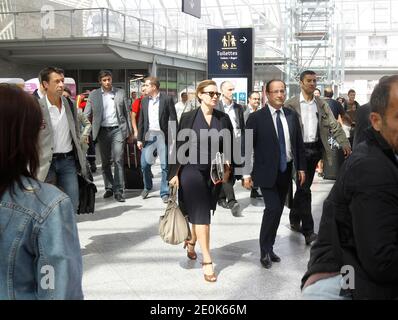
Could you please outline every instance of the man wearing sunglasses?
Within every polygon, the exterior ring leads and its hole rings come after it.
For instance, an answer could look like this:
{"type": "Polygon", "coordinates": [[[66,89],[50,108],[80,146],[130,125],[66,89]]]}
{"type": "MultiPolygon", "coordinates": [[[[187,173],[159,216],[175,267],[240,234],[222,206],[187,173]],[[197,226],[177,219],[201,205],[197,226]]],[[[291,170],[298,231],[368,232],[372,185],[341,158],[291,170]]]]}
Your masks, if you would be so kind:
{"type": "MultiPolygon", "coordinates": [[[[244,139],[244,127],[245,129],[244,111],[243,107],[239,104],[236,103],[233,99],[233,95],[235,90],[235,86],[229,81],[225,81],[221,83],[220,88],[222,94],[222,98],[218,104],[217,109],[228,114],[232,123],[234,130],[234,140],[237,146],[240,150],[241,146],[241,143],[244,139]]],[[[241,217],[241,211],[240,206],[236,199],[233,187],[235,182],[235,177],[231,176],[229,180],[224,183],[220,193],[220,197],[218,203],[222,207],[231,209],[233,216],[237,217],[241,217]]]]}

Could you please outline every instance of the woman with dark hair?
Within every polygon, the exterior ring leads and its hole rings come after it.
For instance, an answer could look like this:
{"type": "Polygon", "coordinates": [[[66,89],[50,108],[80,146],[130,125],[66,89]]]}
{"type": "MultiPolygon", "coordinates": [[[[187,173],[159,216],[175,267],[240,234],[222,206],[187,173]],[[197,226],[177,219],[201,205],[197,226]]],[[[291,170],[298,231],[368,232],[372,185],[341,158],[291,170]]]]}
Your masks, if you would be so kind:
{"type": "MultiPolygon", "coordinates": [[[[215,82],[211,80],[203,80],[196,89],[196,96],[201,104],[200,108],[182,114],[179,126],[179,133],[184,130],[189,132],[197,139],[189,139],[189,147],[185,154],[188,158],[188,164],[181,164],[183,159],[177,158],[176,164],[169,166],[169,180],[171,186],[179,187],[179,204],[183,212],[187,214],[192,226],[192,238],[185,241],[188,259],[196,260],[195,244],[198,239],[202,251],[203,259],[202,263],[205,281],[213,282],[217,280],[210,253],[210,218],[211,210],[215,210],[220,190],[222,179],[218,185],[213,182],[210,176],[211,161],[215,158],[217,152],[223,152],[227,159],[232,164],[231,157],[232,153],[233,127],[228,115],[215,109],[220,95],[215,82]],[[218,148],[212,148],[218,144],[218,148]]],[[[177,140],[177,156],[181,153],[187,144],[177,140]]]]}
{"type": "Polygon", "coordinates": [[[39,166],[38,139],[39,133],[43,126],[43,121],[40,107],[36,99],[17,87],[8,85],[0,85],[0,240],[0,300],[26,299],[30,300],[43,299],[83,299],[81,284],[82,276],[82,262],[78,235],[73,206],[68,196],[52,185],[40,182],[35,178],[39,166]]]}

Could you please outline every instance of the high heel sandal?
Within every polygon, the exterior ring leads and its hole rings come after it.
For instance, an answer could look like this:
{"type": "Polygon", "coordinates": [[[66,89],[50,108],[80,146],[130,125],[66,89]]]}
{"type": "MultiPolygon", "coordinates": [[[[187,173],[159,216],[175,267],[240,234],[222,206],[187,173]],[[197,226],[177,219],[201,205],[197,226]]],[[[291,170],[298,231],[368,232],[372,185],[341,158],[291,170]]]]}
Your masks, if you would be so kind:
{"type": "MultiPolygon", "coordinates": [[[[204,277],[205,281],[211,282],[215,282],[217,281],[217,277],[215,273],[214,274],[214,270],[213,273],[209,275],[204,273],[204,277]]],[[[207,265],[211,265],[214,263],[210,262],[202,262],[201,265],[203,266],[207,265]]]]}
{"type": "Polygon", "coordinates": [[[192,243],[187,240],[185,240],[183,249],[187,249],[187,257],[192,260],[196,260],[197,259],[197,255],[194,249],[195,245],[195,243],[192,243]],[[189,250],[190,246],[192,247],[192,251],[189,250]]]}

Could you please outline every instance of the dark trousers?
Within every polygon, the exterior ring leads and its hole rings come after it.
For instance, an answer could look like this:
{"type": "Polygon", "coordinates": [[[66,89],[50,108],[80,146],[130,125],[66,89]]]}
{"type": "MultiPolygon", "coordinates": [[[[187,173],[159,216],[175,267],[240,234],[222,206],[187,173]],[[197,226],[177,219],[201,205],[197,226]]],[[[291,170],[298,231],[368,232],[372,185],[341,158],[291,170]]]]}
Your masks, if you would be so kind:
{"type": "Polygon", "coordinates": [[[234,202],[236,202],[236,200],[234,190],[233,186],[234,187],[235,180],[232,176],[227,182],[223,183],[221,189],[219,197],[219,199],[227,199],[225,200],[229,203],[234,202]]]}
{"type": "Polygon", "coordinates": [[[305,146],[306,164],[307,164],[306,177],[304,185],[300,186],[297,178],[296,181],[297,189],[294,196],[292,208],[289,216],[290,224],[301,225],[303,234],[308,235],[314,232],[314,220],[313,222],[311,203],[312,202],[311,189],[310,189],[313,181],[316,169],[317,164],[322,157],[321,144],[320,146],[320,142],[318,145],[313,145],[310,147],[305,146]]]}
{"type": "Polygon", "coordinates": [[[125,140],[122,135],[122,131],[117,127],[101,127],[98,137],[102,166],[102,173],[106,190],[111,190],[115,193],[123,193],[124,187],[124,152],[125,140]],[[114,166],[114,174],[112,174],[112,163],[114,166]]]}
{"type": "Polygon", "coordinates": [[[92,137],[92,132],[90,135],[89,141],[86,158],[89,163],[91,164],[95,164],[96,159],[96,155],[95,144],[92,137]]]}
{"type": "Polygon", "coordinates": [[[284,206],[285,199],[288,191],[291,179],[292,163],[288,163],[286,171],[282,173],[279,171],[275,185],[271,188],[265,188],[261,187],[261,190],[265,206],[262,222],[260,233],[260,240],[261,258],[271,251],[272,251],[280,221],[284,206]]]}

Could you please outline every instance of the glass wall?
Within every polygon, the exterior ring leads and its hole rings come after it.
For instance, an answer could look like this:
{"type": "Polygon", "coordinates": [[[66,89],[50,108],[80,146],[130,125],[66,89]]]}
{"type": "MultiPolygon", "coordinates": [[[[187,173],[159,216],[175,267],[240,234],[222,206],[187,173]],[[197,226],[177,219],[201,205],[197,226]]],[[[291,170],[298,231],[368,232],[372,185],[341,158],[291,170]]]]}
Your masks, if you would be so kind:
{"type": "Polygon", "coordinates": [[[195,92],[197,84],[206,78],[206,72],[193,71],[181,69],[166,68],[158,67],[158,77],[161,83],[161,91],[173,97],[175,103],[181,99],[180,97],[182,92],[188,92],[188,99],[190,100],[195,98],[195,92]]]}

